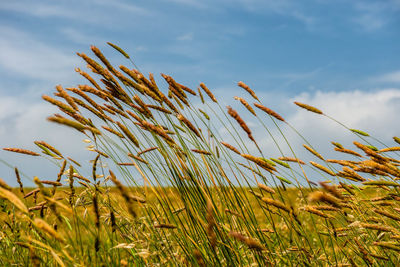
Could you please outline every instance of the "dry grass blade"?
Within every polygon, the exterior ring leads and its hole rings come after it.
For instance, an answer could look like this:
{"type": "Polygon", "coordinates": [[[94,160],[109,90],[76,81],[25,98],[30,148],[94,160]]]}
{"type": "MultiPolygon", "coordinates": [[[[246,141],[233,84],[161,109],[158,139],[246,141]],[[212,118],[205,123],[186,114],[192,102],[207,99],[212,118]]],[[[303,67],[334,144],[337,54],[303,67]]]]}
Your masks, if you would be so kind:
{"type": "Polygon", "coordinates": [[[302,108],[317,114],[322,114],[324,113],[320,110],[312,106],[302,103],[298,102],[294,102],[296,105],[302,108]]]}
{"type": "Polygon", "coordinates": [[[310,164],[311,164],[315,167],[319,169],[332,176],[336,176],[336,174],[334,172],[327,168],[315,162],[311,161],[310,160],[310,164]]]}
{"type": "Polygon", "coordinates": [[[35,218],[33,222],[34,225],[39,229],[47,233],[50,237],[55,239],[63,243],[64,241],[64,239],[55,231],[53,227],[52,227],[45,221],[39,218],[35,218]]]}
{"type": "Polygon", "coordinates": [[[255,116],[256,116],[256,114],[254,110],[246,100],[240,97],[235,96],[234,99],[235,99],[241,102],[243,106],[245,106],[246,109],[255,116]]]}
{"type": "Polygon", "coordinates": [[[93,127],[83,125],[80,123],[76,121],[70,120],[63,117],[60,117],[55,116],[51,117],[48,117],[47,120],[60,124],[71,127],[81,132],[85,131],[83,130],[88,130],[92,132],[93,134],[97,135],[101,135],[101,132],[97,129],[93,127]]]}
{"type": "Polygon", "coordinates": [[[231,231],[229,234],[231,236],[237,240],[245,244],[249,249],[253,249],[259,251],[265,250],[265,248],[255,239],[248,237],[247,237],[240,233],[231,231]]]}
{"type": "Polygon", "coordinates": [[[281,121],[285,122],[284,118],[274,111],[260,104],[256,103],[254,103],[255,106],[266,113],[275,118],[281,121]]]}
{"type": "Polygon", "coordinates": [[[130,56],[122,49],[118,46],[110,42],[107,42],[108,46],[109,45],[122,54],[125,58],[130,59],[130,56]]]}
{"type": "Polygon", "coordinates": [[[331,216],[328,216],[330,215],[324,213],[317,209],[311,206],[307,206],[303,209],[308,212],[324,218],[331,218],[331,216]]]}
{"type": "Polygon", "coordinates": [[[14,169],[16,178],[19,185],[20,192],[24,195],[24,191],[23,184],[21,180],[20,175],[18,170],[19,169],[15,167],[14,169]]]}
{"type": "Polygon", "coordinates": [[[0,198],[6,199],[12,203],[14,205],[21,211],[24,213],[28,213],[28,210],[24,203],[13,193],[10,191],[2,187],[0,187],[0,198]]]}
{"type": "Polygon", "coordinates": [[[369,181],[363,182],[364,185],[377,186],[388,186],[399,187],[400,185],[400,184],[397,183],[392,181],[379,180],[377,181],[369,181]]]}
{"type": "Polygon", "coordinates": [[[12,189],[4,180],[0,178],[0,187],[1,187],[7,190],[11,191],[12,189]]]}
{"type": "Polygon", "coordinates": [[[137,153],[137,156],[140,156],[141,154],[145,154],[145,153],[158,149],[158,147],[153,147],[146,149],[137,153]]]}
{"type": "Polygon", "coordinates": [[[122,131],[132,142],[136,147],[139,147],[139,143],[137,139],[126,126],[119,122],[115,122],[122,131]]]}
{"type": "Polygon", "coordinates": [[[29,150],[18,148],[3,148],[3,150],[12,152],[24,154],[34,156],[40,156],[40,154],[29,150]]]}
{"type": "Polygon", "coordinates": [[[239,81],[237,85],[242,88],[246,90],[253,98],[259,101],[259,100],[255,93],[248,85],[241,81],[239,81]]]}
{"type": "Polygon", "coordinates": [[[233,109],[229,106],[227,106],[228,112],[229,115],[237,121],[237,122],[241,127],[247,134],[250,140],[252,140],[254,143],[255,141],[255,140],[253,136],[251,131],[247,125],[237,112],[237,111],[233,109]]]}
{"type": "Polygon", "coordinates": [[[305,165],[305,162],[301,160],[296,158],[286,157],[279,157],[278,159],[282,161],[295,162],[299,163],[300,164],[305,165]]]}
{"type": "Polygon", "coordinates": [[[266,170],[270,171],[276,171],[276,170],[271,164],[264,160],[265,159],[260,158],[247,154],[241,154],[241,156],[255,163],[259,166],[266,170]]]}
{"type": "Polygon", "coordinates": [[[379,242],[374,242],[373,245],[374,245],[385,248],[390,250],[394,250],[395,251],[400,252],[400,247],[398,243],[388,242],[381,241],[379,242]]]}
{"type": "Polygon", "coordinates": [[[43,95],[42,98],[43,99],[48,102],[59,107],[62,111],[66,111],[70,113],[74,113],[76,112],[74,108],[62,102],[50,97],[51,96],[43,95]]]}
{"type": "Polygon", "coordinates": [[[260,183],[256,184],[258,185],[258,187],[266,192],[273,194],[274,194],[276,193],[274,189],[270,187],[260,183]]]}
{"type": "Polygon", "coordinates": [[[57,155],[61,157],[62,157],[61,151],[60,153],[56,148],[55,148],[49,144],[44,141],[35,141],[34,143],[38,145],[40,145],[48,149],[57,155]]]}
{"type": "Polygon", "coordinates": [[[221,142],[222,146],[223,145],[232,151],[239,155],[241,155],[240,151],[233,146],[225,142],[221,142]]]}
{"type": "Polygon", "coordinates": [[[217,101],[215,97],[212,93],[207,87],[204,83],[200,83],[200,87],[203,89],[213,102],[217,103],[217,101]]]}
{"type": "Polygon", "coordinates": [[[175,225],[163,223],[160,223],[153,226],[156,228],[165,229],[173,229],[177,228],[175,225]]]}
{"type": "Polygon", "coordinates": [[[261,197],[263,198],[261,200],[268,205],[270,205],[287,212],[290,213],[291,211],[292,210],[283,203],[281,202],[280,201],[265,197],[261,197]]]}
{"type": "Polygon", "coordinates": [[[57,85],[56,88],[60,97],[64,98],[67,102],[75,111],[79,111],[79,109],[78,107],[73,100],[68,94],[61,86],[62,85],[57,85]]]}
{"type": "Polygon", "coordinates": [[[178,114],[177,116],[178,120],[179,120],[185,124],[192,132],[200,138],[201,138],[200,132],[198,130],[188,119],[181,114],[178,114]]]}
{"type": "Polygon", "coordinates": [[[309,201],[312,202],[323,202],[328,203],[334,206],[335,207],[340,208],[342,205],[340,199],[339,199],[332,195],[328,193],[320,191],[315,191],[311,193],[310,193],[308,197],[309,201]]]}
{"type": "Polygon", "coordinates": [[[303,144],[304,149],[305,148],[310,152],[317,157],[322,160],[324,160],[324,159],[321,154],[320,154],[315,150],[307,145],[303,144]]]}
{"type": "Polygon", "coordinates": [[[204,150],[195,149],[191,149],[191,151],[192,151],[199,154],[208,155],[213,155],[209,152],[204,150]]]}

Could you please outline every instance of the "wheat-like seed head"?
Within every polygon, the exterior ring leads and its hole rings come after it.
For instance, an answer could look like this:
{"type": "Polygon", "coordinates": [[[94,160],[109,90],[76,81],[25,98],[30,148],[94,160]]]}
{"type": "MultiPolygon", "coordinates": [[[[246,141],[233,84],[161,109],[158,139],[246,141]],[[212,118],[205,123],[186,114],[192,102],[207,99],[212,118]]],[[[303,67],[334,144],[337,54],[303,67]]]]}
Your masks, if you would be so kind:
{"type": "Polygon", "coordinates": [[[324,113],[320,110],[314,107],[307,104],[302,103],[298,102],[294,102],[296,105],[307,110],[317,114],[322,114],[324,113]]]}

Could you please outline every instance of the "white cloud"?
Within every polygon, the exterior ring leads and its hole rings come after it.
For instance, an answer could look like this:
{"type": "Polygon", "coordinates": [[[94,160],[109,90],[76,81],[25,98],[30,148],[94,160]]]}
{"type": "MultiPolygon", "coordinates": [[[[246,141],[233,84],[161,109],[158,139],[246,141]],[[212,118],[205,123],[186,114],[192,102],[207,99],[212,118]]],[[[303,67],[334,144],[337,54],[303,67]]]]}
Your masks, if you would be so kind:
{"type": "Polygon", "coordinates": [[[375,2],[355,2],[355,9],[359,12],[355,16],[353,21],[360,26],[364,30],[369,32],[378,30],[382,28],[388,24],[390,20],[391,16],[391,12],[396,9],[394,3],[383,1],[379,1],[375,2]]]}
{"type": "Polygon", "coordinates": [[[128,1],[124,1],[116,0],[112,1],[104,0],[94,0],[92,1],[94,5],[101,5],[105,6],[109,8],[115,8],[121,10],[119,11],[123,11],[136,14],[147,15],[151,13],[150,10],[140,7],[137,5],[132,4],[132,2],[128,1]]]}
{"type": "Polygon", "coordinates": [[[165,1],[172,2],[178,4],[189,6],[195,7],[196,8],[204,8],[208,5],[203,2],[205,1],[191,0],[167,0],[165,1]]]}
{"type": "MultiPolygon", "coordinates": [[[[300,93],[291,97],[284,93],[280,94],[264,92],[257,93],[263,104],[281,115],[305,138],[320,149],[320,152],[329,156],[341,156],[334,152],[330,141],[342,142],[346,147],[354,148],[352,142],[360,138],[336,122],[326,117],[307,111],[297,106],[292,102],[297,101],[317,107],[325,113],[350,128],[364,131],[388,145],[394,146],[392,136],[400,136],[400,124],[396,123],[400,112],[400,89],[392,88],[369,91],[354,90],[339,92],[332,91],[328,92],[317,91],[300,93]]],[[[279,151],[269,134],[259,121],[233,98],[234,94],[247,99],[249,103],[254,102],[248,94],[239,88],[231,88],[218,88],[214,90],[222,106],[230,105],[237,110],[244,120],[250,125],[256,139],[268,156],[280,156],[279,151]]],[[[309,154],[301,146],[306,142],[284,123],[278,122],[279,126],[300,157],[308,158],[309,154]]],[[[258,114],[285,153],[291,154],[290,150],[277,128],[263,112],[255,108],[258,114]]],[[[248,142],[247,147],[251,148],[251,152],[258,153],[252,143],[248,142]]],[[[366,139],[377,146],[383,146],[371,138],[366,139]]],[[[227,132],[222,130],[221,135],[228,139],[227,132]]],[[[244,133],[243,140],[247,140],[244,133]]]]}
{"type": "MultiPolygon", "coordinates": [[[[368,92],[358,90],[343,92],[322,92],[318,91],[312,94],[304,93],[293,98],[292,101],[297,101],[309,104],[320,109],[326,114],[332,117],[350,128],[362,130],[385,143],[392,143],[391,138],[396,135],[400,135],[400,124],[396,123],[398,119],[397,114],[400,114],[400,89],[384,89],[368,92]]],[[[318,142],[326,142],[338,140],[350,145],[357,137],[338,124],[323,116],[315,114],[300,108],[293,114],[288,117],[288,121],[300,132],[309,139],[318,142]]],[[[374,140],[367,138],[370,141],[376,144],[374,140]]]]}
{"type": "Polygon", "coordinates": [[[0,33],[2,37],[0,40],[0,67],[7,72],[9,72],[20,75],[35,79],[48,80],[63,80],[70,76],[71,71],[79,62],[78,57],[71,57],[71,52],[65,52],[38,40],[33,35],[12,28],[0,27],[0,33]]]}
{"type": "Polygon", "coordinates": [[[27,15],[42,18],[46,18],[53,17],[70,19],[94,23],[100,23],[104,24],[106,18],[109,18],[110,10],[114,12],[127,12],[137,15],[147,15],[151,13],[149,10],[137,6],[128,2],[115,0],[115,1],[93,0],[84,2],[72,1],[68,1],[64,3],[59,1],[58,2],[52,1],[9,1],[3,2],[0,6],[0,10],[10,11],[27,14],[27,15]],[[90,8],[90,13],[86,12],[90,8]]]}
{"type": "Polygon", "coordinates": [[[368,31],[373,31],[381,29],[381,28],[387,24],[387,19],[376,14],[369,13],[365,13],[360,15],[354,19],[355,22],[365,30],[368,31]]]}
{"type": "MultiPolygon", "coordinates": [[[[308,28],[314,25],[316,21],[316,18],[308,14],[303,10],[305,10],[304,6],[297,1],[287,0],[276,1],[270,0],[266,1],[254,0],[236,0],[237,3],[241,5],[246,9],[253,12],[268,12],[275,13],[279,15],[290,17],[302,23],[308,27],[308,28]]],[[[228,3],[232,3],[229,0],[228,3]]]]}
{"type": "Polygon", "coordinates": [[[388,82],[399,83],[400,81],[400,70],[399,70],[397,71],[396,71],[384,74],[377,77],[373,78],[374,81],[383,82],[388,82]]]}
{"type": "Polygon", "coordinates": [[[28,14],[29,15],[39,17],[53,17],[76,18],[79,16],[74,12],[66,12],[65,8],[60,5],[51,5],[42,3],[26,1],[6,1],[0,6],[0,10],[10,11],[28,14]]]}

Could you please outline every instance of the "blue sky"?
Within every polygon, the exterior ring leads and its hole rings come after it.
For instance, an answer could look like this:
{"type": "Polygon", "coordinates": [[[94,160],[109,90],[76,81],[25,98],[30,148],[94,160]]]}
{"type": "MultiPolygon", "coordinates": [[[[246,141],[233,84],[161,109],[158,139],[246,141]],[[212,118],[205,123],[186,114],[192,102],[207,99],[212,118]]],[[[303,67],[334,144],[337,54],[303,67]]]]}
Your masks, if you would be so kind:
{"type": "MultiPolygon", "coordinates": [[[[104,43],[108,41],[116,43],[128,52],[143,72],[166,73],[194,89],[200,82],[204,82],[223,96],[232,97],[240,91],[235,85],[241,79],[264,97],[265,102],[285,115],[311,138],[315,135],[313,122],[309,122],[309,114],[301,113],[291,105],[291,101],[298,99],[323,107],[353,127],[373,131],[385,141],[399,133],[400,128],[393,113],[400,112],[400,1],[343,1],[313,0],[305,1],[211,0],[115,1],[99,0],[77,1],[22,1],[1,1],[0,11],[0,146],[30,147],[33,140],[45,138],[56,141],[56,136],[62,136],[65,132],[48,124],[44,119],[55,110],[42,102],[40,95],[52,92],[56,84],[71,86],[83,81],[74,71],[74,66],[84,67],[74,52],[88,52],[91,44],[99,46],[114,64],[129,64],[104,43]],[[396,124],[387,129],[389,123],[396,124]]],[[[350,137],[339,133],[325,122],[318,121],[323,128],[317,138],[324,132],[333,133],[344,140],[350,137]]],[[[0,151],[0,158],[16,165],[20,158],[0,151]]],[[[9,182],[10,169],[0,166],[0,176],[9,182]]],[[[23,168],[39,169],[22,160],[23,168]]],[[[76,136],[71,136],[72,140],[81,140],[76,136]]]]}

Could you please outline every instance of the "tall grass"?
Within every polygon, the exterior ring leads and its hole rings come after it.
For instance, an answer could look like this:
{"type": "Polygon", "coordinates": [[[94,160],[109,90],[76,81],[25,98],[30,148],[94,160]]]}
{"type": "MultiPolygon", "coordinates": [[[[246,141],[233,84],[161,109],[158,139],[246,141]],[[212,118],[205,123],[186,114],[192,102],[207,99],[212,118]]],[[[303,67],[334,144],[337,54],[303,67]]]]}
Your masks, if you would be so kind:
{"type": "MultiPolygon", "coordinates": [[[[78,52],[92,74],[76,69],[89,83],[71,88],[56,87],[55,97],[43,96],[44,100],[58,107],[61,113],[52,115],[48,120],[75,129],[84,135],[94,158],[90,166],[83,166],[44,141],[35,141],[41,153],[18,148],[3,148],[11,152],[49,158],[61,168],[52,181],[35,177],[36,188],[24,188],[18,169],[15,170],[19,188],[13,189],[1,180],[0,194],[2,211],[0,215],[0,265],[5,266],[17,265],[50,266],[129,266],[292,266],[296,265],[317,266],[399,265],[400,233],[399,182],[400,176],[398,147],[385,145],[364,132],[342,125],[344,130],[355,134],[354,150],[333,141],[339,159],[327,159],[278,113],[265,106],[250,87],[241,81],[237,84],[249,94],[246,98],[236,97],[243,109],[222,106],[211,90],[202,82],[196,91],[181,84],[168,75],[162,74],[168,88],[166,93],[151,74],[147,77],[138,70],[121,65],[116,69],[97,47],[91,46],[95,59],[78,52]],[[280,157],[270,159],[257,140],[258,133],[254,133],[242,115],[242,110],[255,117],[281,153],[280,157]],[[287,127],[304,140],[304,149],[316,158],[307,164],[299,158],[282,130],[287,127]],[[311,170],[325,180],[317,184],[308,177],[311,170]],[[290,154],[282,152],[289,148],[290,154]]],[[[303,103],[295,102],[300,108],[334,120],[317,108],[303,103]]],[[[129,55],[116,45],[109,44],[130,61],[129,55]]]]}

